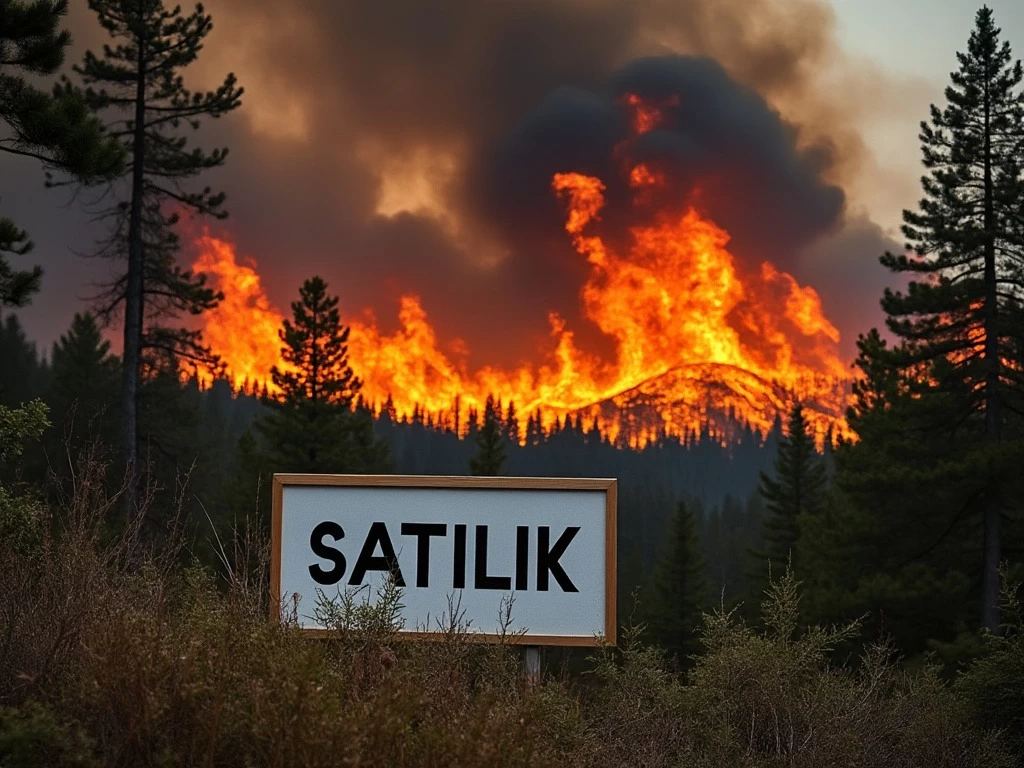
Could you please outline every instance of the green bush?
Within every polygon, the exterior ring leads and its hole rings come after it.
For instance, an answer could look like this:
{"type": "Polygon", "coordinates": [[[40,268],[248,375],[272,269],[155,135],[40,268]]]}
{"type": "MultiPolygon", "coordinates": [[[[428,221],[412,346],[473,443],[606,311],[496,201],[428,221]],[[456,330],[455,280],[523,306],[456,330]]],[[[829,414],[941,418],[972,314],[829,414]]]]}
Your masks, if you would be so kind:
{"type": "Polygon", "coordinates": [[[1024,611],[1018,597],[1020,584],[1006,584],[1003,591],[1003,631],[1002,635],[988,634],[983,636],[985,651],[981,657],[974,661],[956,682],[956,688],[963,696],[975,721],[1000,730],[1000,740],[1011,753],[1019,756],[1020,763],[1024,765],[1024,611]]]}
{"type": "Polygon", "coordinates": [[[707,651],[698,660],[687,687],[689,723],[693,737],[687,748],[693,765],[805,766],[809,768],[841,765],[874,766],[990,766],[1011,764],[995,747],[993,736],[974,728],[961,713],[961,707],[933,668],[909,675],[893,663],[891,648],[883,644],[870,647],[858,663],[839,667],[830,662],[833,649],[859,631],[856,624],[831,629],[798,627],[798,591],[791,573],[772,586],[762,609],[765,632],[755,633],[729,614],[716,614],[707,618],[704,636],[707,651]]]}
{"type": "Polygon", "coordinates": [[[18,708],[0,708],[0,768],[98,768],[100,764],[95,757],[93,744],[79,729],[59,722],[50,710],[37,703],[30,703],[18,708]]]}

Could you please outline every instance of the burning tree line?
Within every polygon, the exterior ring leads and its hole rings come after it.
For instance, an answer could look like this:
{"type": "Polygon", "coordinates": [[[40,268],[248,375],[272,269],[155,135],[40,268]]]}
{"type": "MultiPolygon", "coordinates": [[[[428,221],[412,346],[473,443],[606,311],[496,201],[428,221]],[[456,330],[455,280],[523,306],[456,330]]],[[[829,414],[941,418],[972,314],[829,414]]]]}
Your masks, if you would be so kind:
{"type": "MultiPolygon", "coordinates": [[[[449,409],[430,411],[418,402],[414,402],[410,413],[399,413],[390,396],[381,403],[367,400],[360,394],[355,397],[352,408],[366,411],[375,421],[420,427],[474,442],[484,425],[494,422],[497,433],[513,445],[536,446],[563,432],[576,434],[591,442],[603,442],[618,448],[639,450],[645,446],[671,441],[687,446],[703,441],[715,441],[726,447],[743,435],[763,442],[770,432],[781,431],[783,413],[777,415],[771,430],[763,431],[730,409],[713,420],[709,418],[700,422],[698,428],[685,430],[681,435],[670,432],[664,424],[653,428],[648,425],[649,419],[639,420],[635,428],[619,423],[613,431],[605,428],[599,416],[588,418],[581,412],[550,416],[540,406],[529,413],[524,424],[514,399],[505,406],[500,397],[488,394],[482,410],[472,406],[463,409],[457,397],[449,409]]],[[[237,397],[251,397],[268,404],[274,401],[266,382],[244,379],[236,388],[228,377],[218,378],[194,370],[187,378],[200,390],[208,389],[223,380],[237,397]]],[[[827,450],[835,447],[838,438],[828,427],[820,447],[827,450]]]]}

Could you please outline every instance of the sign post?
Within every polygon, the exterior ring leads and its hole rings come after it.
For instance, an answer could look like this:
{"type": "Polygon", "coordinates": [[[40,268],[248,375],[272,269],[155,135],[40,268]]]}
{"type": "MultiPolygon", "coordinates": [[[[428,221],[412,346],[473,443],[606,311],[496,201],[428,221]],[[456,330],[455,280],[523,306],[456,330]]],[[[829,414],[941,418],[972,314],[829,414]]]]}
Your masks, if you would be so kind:
{"type": "Polygon", "coordinates": [[[535,687],[540,681],[541,666],[540,659],[540,648],[537,646],[525,646],[523,655],[524,677],[528,687],[535,687]]]}
{"type": "Polygon", "coordinates": [[[273,483],[271,586],[271,617],[280,621],[283,607],[297,606],[293,612],[299,627],[313,635],[330,633],[319,621],[317,603],[357,589],[370,601],[390,576],[402,590],[401,635],[421,638],[441,631],[445,609],[457,599],[468,634],[484,641],[510,640],[525,646],[524,663],[528,679],[539,679],[539,645],[586,646],[616,642],[616,480],[607,479],[276,474],[273,483]],[[501,608],[514,597],[509,626],[499,627],[501,608]]]}

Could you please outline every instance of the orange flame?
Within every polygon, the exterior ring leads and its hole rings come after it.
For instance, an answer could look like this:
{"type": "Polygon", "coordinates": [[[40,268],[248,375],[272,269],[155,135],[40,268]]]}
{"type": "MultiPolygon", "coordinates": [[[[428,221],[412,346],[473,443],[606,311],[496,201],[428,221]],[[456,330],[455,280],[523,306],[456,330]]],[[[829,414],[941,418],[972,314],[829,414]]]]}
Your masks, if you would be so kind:
{"type": "MultiPolygon", "coordinates": [[[[566,227],[578,251],[592,264],[592,274],[581,292],[586,315],[617,342],[617,359],[605,363],[576,349],[572,332],[554,312],[550,317],[554,347],[546,364],[505,370],[488,367],[472,373],[446,355],[417,296],[402,297],[398,332],[382,335],[372,314],[351,322],[349,349],[352,366],[363,379],[366,399],[381,404],[390,396],[399,414],[410,414],[416,406],[431,414],[450,413],[457,397],[463,408],[481,408],[489,392],[514,401],[523,415],[541,407],[548,422],[567,413],[582,413],[589,419],[601,416],[612,440],[624,429],[608,404],[647,394],[654,410],[654,421],[635,429],[630,441],[643,443],[662,430],[674,435],[697,430],[713,411],[732,411],[764,431],[794,397],[806,402],[819,435],[839,418],[844,402],[845,367],[835,351],[839,333],[823,314],[818,293],[765,262],[758,273],[742,277],[726,246],[729,235],[693,210],[632,231],[633,244],[626,258],[613,253],[600,237],[583,234],[604,206],[601,181],[577,174],[558,174],[552,185],[570,203],[566,227]]],[[[198,241],[201,252],[194,269],[212,274],[227,299],[207,316],[204,332],[207,343],[226,360],[235,382],[266,378],[271,366],[280,363],[276,333],[283,318],[265,299],[254,267],[238,264],[231,244],[207,235],[198,241]]]]}
{"type": "MultiPolygon", "coordinates": [[[[550,313],[552,346],[542,364],[526,364],[512,370],[488,367],[472,372],[445,353],[417,295],[401,298],[398,331],[383,335],[371,311],[350,321],[349,354],[351,365],[364,382],[363,397],[380,406],[390,397],[399,416],[419,412],[450,420],[454,409],[482,408],[489,393],[513,402],[522,416],[541,408],[546,427],[568,414],[601,420],[605,435],[638,446],[663,433],[683,435],[736,416],[764,432],[797,399],[803,403],[820,441],[829,426],[847,434],[841,415],[847,399],[848,370],[838,356],[839,332],[825,316],[818,293],[766,262],[747,274],[727,249],[729,235],[694,209],[662,213],[653,224],[632,227],[629,253],[618,254],[594,230],[605,202],[602,180],[576,173],[555,174],[551,187],[567,204],[566,231],[592,270],[580,293],[585,316],[616,343],[613,360],[601,360],[580,350],[561,316],[550,313]]],[[[282,316],[267,302],[253,267],[237,264],[232,246],[219,239],[202,237],[195,270],[213,274],[227,299],[206,317],[205,339],[226,362],[236,381],[264,377],[280,359],[277,333],[282,316]]],[[[659,125],[661,111],[638,97],[626,98],[637,134],[659,125]]],[[[643,164],[624,169],[639,199],[662,179],[643,164]]]]}
{"type": "Polygon", "coordinates": [[[269,386],[270,369],[274,366],[282,367],[278,338],[278,333],[284,317],[269,302],[264,292],[255,262],[250,260],[249,265],[237,263],[234,245],[205,233],[195,241],[199,254],[193,264],[193,271],[207,274],[225,297],[217,307],[206,314],[203,337],[214,353],[222,357],[226,363],[233,384],[237,388],[247,383],[265,383],[269,386]]]}

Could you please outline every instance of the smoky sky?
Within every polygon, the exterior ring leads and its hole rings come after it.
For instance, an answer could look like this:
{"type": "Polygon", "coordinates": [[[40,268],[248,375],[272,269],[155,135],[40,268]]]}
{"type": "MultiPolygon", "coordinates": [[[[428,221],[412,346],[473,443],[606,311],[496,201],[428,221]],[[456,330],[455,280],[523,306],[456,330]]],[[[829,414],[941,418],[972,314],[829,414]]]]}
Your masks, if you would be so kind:
{"type": "Polygon", "coordinates": [[[473,198],[487,201],[487,212],[511,238],[529,221],[544,229],[560,225],[560,204],[547,192],[553,173],[575,171],[598,176],[606,183],[609,206],[603,217],[613,233],[643,222],[642,213],[629,204],[633,197],[627,171],[637,162],[664,173],[667,183],[648,207],[650,212],[695,205],[731,234],[733,251],[759,261],[768,259],[787,271],[797,269],[800,250],[813,240],[837,227],[844,210],[844,191],[823,179],[822,172],[830,166],[829,147],[796,149],[796,132],[756,93],[735,83],[718,63],[706,58],[664,56],[638,59],[613,74],[597,93],[567,87],[557,90],[519,124],[476,173],[479,194],[473,198]],[[659,106],[662,120],[654,130],[630,138],[631,111],[622,103],[628,93],[659,106]]]}
{"type": "MultiPolygon", "coordinates": [[[[548,333],[548,312],[560,312],[590,348],[607,351],[606,341],[580,317],[579,292],[588,270],[563,230],[564,208],[550,190],[551,174],[574,170],[599,175],[609,185],[605,223],[614,238],[626,230],[626,189],[612,149],[626,139],[630,155],[667,171],[666,204],[683,205],[699,183],[705,212],[732,235],[732,248],[741,260],[770,259],[804,282],[820,281],[827,313],[831,299],[850,301],[842,286],[856,284],[865,319],[843,320],[844,345],[874,320],[881,283],[877,255],[892,246],[872,224],[850,214],[843,186],[864,151],[846,115],[863,108],[821,88],[815,73],[844,67],[835,49],[828,6],[816,0],[780,4],[766,0],[519,0],[384,0],[379,2],[212,0],[206,4],[216,27],[186,81],[206,88],[233,70],[246,90],[239,112],[205,125],[194,137],[201,146],[230,146],[228,162],[201,182],[226,191],[231,218],[210,227],[237,242],[239,253],[256,261],[271,301],[284,310],[304,278],[319,272],[340,295],[343,311],[352,317],[372,308],[385,330],[393,328],[400,294],[418,293],[443,342],[462,339],[472,352],[470,365],[534,360],[548,333]],[[628,134],[628,115],[617,98],[627,91],[657,100],[678,96],[663,127],[633,141],[628,134]],[[428,200],[415,197],[381,215],[381,202],[391,189],[401,196],[427,178],[428,200]]],[[[31,334],[45,343],[59,335],[107,267],[75,257],[95,234],[86,214],[58,192],[44,192],[37,167],[0,158],[0,207],[32,230],[46,274],[43,292],[23,315],[31,334]]],[[[72,61],[106,41],[83,2],[73,6],[69,23],[77,42],[72,61]]]]}

